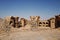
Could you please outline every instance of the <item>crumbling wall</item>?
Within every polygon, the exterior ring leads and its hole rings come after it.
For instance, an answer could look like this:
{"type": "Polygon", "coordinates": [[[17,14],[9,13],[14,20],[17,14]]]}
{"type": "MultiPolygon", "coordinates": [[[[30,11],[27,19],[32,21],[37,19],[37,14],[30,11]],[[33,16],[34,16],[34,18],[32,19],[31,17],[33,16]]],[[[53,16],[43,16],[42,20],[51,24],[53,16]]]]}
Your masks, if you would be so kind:
{"type": "Polygon", "coordinates": [[[52,28],[56,28],[55,23],[55,18],[50,18],[50,27],[52,28]]]}
{"type": "Polygon", "coordinates": [[[21,18],[20,21],[21,24],[20,24],[23,28],[26,24],[26,20],[23,18],[21,18]]]}
{"type": "Polygon", "coordinates": [[[1,29],[0,33],[1,31],[1,33],[5,33],[9,34],[9,33],[11,29],[12,24],[8,23],[10,22],[10,17],[5,17],[2,22],[0,27],[1,29]]]}
{"type": "Polygon", "coordinates": [[[31,23],[30,21],[31,26],[31,30],[34,30],[32,29],[36,30],[38,28],[40,19],[40,16],[30,16],[31,21],[30,19],[31,23]]]}
{"type": "Polygon", "coordinates": [[[19,17],[15,17],[15,27],[18,28],[18,23],[19,17]]]}
{"type": "Polygon", "coordinates": [[[56,28],[60,27],[60,15],[56,15],[55,18],[56,18],[55,21],[56,23],[55,24],[56,28]]]}
{"type": "Polygon", "coordinates": [[[39,27],[49,27],[49,23],[48,20],[40,20],[39,23],[39,27]]]}

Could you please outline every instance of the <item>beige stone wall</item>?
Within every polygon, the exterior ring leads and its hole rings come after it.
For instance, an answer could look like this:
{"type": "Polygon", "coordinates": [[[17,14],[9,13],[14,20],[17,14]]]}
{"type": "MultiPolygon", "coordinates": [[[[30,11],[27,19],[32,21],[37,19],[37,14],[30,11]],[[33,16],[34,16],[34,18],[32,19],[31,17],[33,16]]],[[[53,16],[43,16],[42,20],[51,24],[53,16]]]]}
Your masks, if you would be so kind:
{"type": "Polygon", "coordinates": [[[23,28],[25,25],[25,19],[23,18],[20,19],[21,25],[23,28]]]}
{"type": "Polygon", "coordinates": [[[50,26],[51,28],[55,28],[55,18],[51,18],[50,21],[50,26]]]}
{"type": "Polygon", "coordinates": [[[40,16],[30,16],[31,22],[33,22],[31,23],[36,22],[37,26],[39,25],[40,16]]]}
{"type": "Polygon", "coordinates": [[[10,23],[11,17],[12,16],[8,16],[4,18],[5,21],[9,23],[10,23]]]}
{"type": "Polygon", "coordinates": [[[15,17],[15,27],[17,28],[18,27],[18,23],[19,17],[15,17]]]}
{"type": "Polygon", "coordinates": [[[31,21],[38,21],[40,18],[40,16],[30,16],[31,21]]]}
{"type": "Polygon", "coordinates": [[[40,20],[39,25],[41,27],[49,27],[49,23],[48,20],[40,20]]]}

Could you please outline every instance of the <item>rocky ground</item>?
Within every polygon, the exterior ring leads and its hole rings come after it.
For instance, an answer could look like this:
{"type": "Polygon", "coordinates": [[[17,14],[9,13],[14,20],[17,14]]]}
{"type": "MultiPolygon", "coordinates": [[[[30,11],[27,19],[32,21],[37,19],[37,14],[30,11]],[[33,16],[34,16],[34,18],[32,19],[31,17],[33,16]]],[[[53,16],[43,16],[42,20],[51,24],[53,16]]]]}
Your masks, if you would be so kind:
{"type": "Polygon", "coordinates": [[[43,29],[37,30],[27,30],[19,31],[21,30],[15,31],[12,32],[12,31],[8,33],[2,33],[5,35],[0,34],[0,40],[60,40],[60,28],[58,29],[49,29],[41,30],[43,29]]]}

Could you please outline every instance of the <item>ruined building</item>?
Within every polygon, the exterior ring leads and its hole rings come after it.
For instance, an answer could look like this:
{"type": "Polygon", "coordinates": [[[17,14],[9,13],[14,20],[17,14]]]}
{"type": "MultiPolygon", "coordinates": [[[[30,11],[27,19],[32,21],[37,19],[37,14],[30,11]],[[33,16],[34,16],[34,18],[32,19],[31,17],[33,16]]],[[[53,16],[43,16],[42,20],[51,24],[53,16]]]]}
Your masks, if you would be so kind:
{"type": "Polygon", "coordinates": [[[51,28],[55,28],[55,18],[50,18],[49,21],[49,25],[51,28]]]}
{"type": "Polygon", "coordinates": [[[28,23],[26,22],[27,20],[23,18],[21,18],[19,24],[20,22],[20,26],[23,27],[28,23]]]}
{"type": "Polygon", "coordinates": [[[39,26],[39,22],[40,16],[30,16],[31,21],[30,19],[32,25],[35,26],[39,26]]]}
{"type": "Polygon", "coordinates": [[[15,28],[23,27],[27,27],[25,26],[29,23],[34,27],[45,27],[56,28],[60,27],[60,15],[57,15],[53,18],[51,18],[47,20],[40,20],[40,16],[30,16],[30,20],[28,20],[24,18],[20,18],[20,19],[19,21],[19,17],[10,16],[12,17],[8,18],[10,17],[6,17],[6,19],[9,23],[10,25],[12,22],[12,26],[15,28]]]}
{"type": "Polygon", "coordinates": [[[56,28],[60,27],[60,15],[56,15],[55,18],[55,24],[56,28]]]}
{"type": "Polygon", "coordinates": [[[19,17],[15,17],[11,16],[10,23],[10,24],[13,23],[13,25],[12,26],[17,28],[19,26],[18,22],[19,23],[18,21],[19,17]]]}
{"type": "Polygon", "coordinates": [[[39,26],[42,27],[49,27],[49,21],[47,20],[40,20],[39,22],[39,26]]]}

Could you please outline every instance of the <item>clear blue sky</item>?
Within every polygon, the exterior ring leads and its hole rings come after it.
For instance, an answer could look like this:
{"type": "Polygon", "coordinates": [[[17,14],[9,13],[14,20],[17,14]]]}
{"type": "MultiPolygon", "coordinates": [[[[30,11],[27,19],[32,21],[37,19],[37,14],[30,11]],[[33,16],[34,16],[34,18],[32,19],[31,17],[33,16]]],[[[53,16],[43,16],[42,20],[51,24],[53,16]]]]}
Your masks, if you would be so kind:
{"type": "Polygon", "coordinates": [[[2,18],[6,16],[17,16],[27,18],[29,18],[29,16],[39,16],[43,19],[47,19],[54,16],[55,15],[60,14],[60,0],[0,0],[0,17],[2,17],[2,18]]]}

